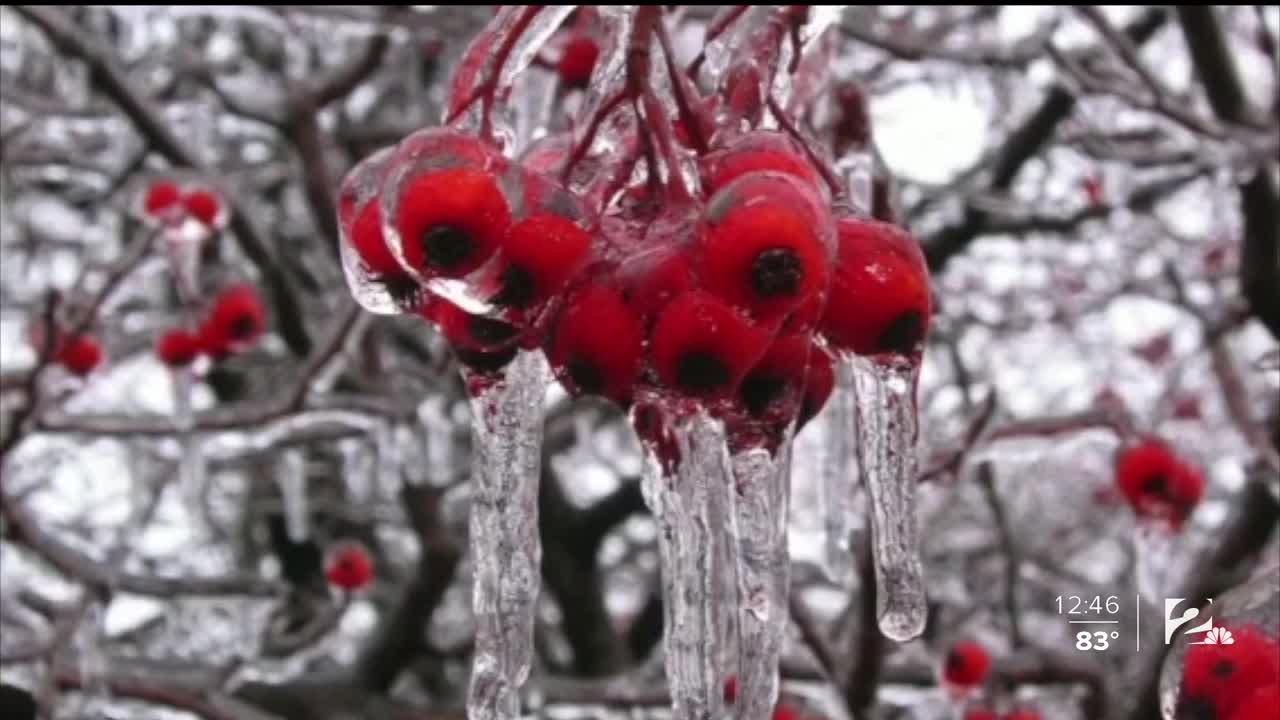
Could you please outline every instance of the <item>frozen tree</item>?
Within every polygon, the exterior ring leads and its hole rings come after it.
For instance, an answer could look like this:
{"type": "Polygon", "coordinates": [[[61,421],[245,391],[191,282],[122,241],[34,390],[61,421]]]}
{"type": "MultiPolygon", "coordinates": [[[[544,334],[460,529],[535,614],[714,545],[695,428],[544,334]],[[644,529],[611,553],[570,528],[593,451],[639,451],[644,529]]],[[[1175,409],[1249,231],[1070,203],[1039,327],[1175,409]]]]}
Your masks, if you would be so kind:
{"type": "Polygon", "coordinates": [[[16,718],[381,719],[563,717],[1260,720],[1280,692],[1280,87],[1275,7],[535,6],[3,6],[0,25],[0,716],[16,718]],[[1187,645],[1204,621],[1215,645],[1187,645]]]}

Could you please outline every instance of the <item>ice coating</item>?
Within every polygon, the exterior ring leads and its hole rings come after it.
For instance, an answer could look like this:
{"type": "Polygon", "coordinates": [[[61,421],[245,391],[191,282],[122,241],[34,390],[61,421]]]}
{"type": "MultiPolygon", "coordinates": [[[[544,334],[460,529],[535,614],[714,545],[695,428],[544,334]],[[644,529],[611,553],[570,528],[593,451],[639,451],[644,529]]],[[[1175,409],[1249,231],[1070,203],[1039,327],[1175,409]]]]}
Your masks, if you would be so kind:
{"type": "Polygon", "coordinates": [[[174,397],[174,423],[180,448],[179,471],[179,486],[184,504],[191,519],[198,526],[204,523],[203,498],[207,473],[207,462],[200,438],[194,429],[194,414],[192,402],[193,376],[190,367],[173,370],[172,385],[174,397]]]}
{"type": "Polygon", "coordinates": [[[199,300],[199,278],[203,243],[209,233],[203,225],[189,218],[185,222],[164,226],[161,232],[161,238],[168,263],[179,297],[184,305],[188,305],[199,300]]]}
{"type": "Polygon", "coordinates": [[[725,548],[729,490],[733,484],[723,424],[701,409],[671,426],[679,457],[672,465],[652,446],[647,447],[644,476],[645,496],[659,524],[659,545],[662,567],[666,672],[675,716],[681,720],[725,717],[723,685],[727,676],[723,609],[733,597],[725,594],[729,570],[720,566],[731,551],[725,548]]]}
{"type": "Polygon", "coordinates": [[[400,297],[391,291],[396,285],[391,278],[378,276],[360,257],[353,232],[357,217],[372,203],[377,203],[386,166],[395,148],[386,147],[368,156],[349,171],[342,181],[338,201],[338,225],[340,233],[339,251],[345,278],[352,296],[366,311],[384,315],[397,314],[412,303],[417,294],[412,287],[400,287],[400,297]]]}
{"type": "Polygon", "coordinates": [[[552,376],[543,354],[521,349],[500,377],[471,398],[473,435],[472,502],[470,513],[470,552],[474,566],[473,607],[476,623],[476,640],[468,702],[469,720],[513,720],[520,716],[519,688],[528,677],[532,658],[534,622],[540,585],[541,548],[538,527],[537,503],[541,460],[544,391],[552,376]]]}
{"type": "Polygon", "coordinates": [[[791,455],[791,432],[788,428],[776,455],[759,447],[736,453],[732,459],[734,487],[734,541],[739,549],[737,602],[740,638],[737,669],[738,687],[736,706],[740,717],[746,720],[763,720],[769,717],[778,696],[778,667],[789,619],[788,602],[790,573],[787,543],[787,522],[789,511],[791,455]]]}
{"type": "Polygon", "coordinates": [[[305,541],[309,535],[309,510],[304,456],[300,451],[292,450],[281,453],[276,470],[276,479],[279,487],[287,533],[290,540],[296,543],[305,541]]]}
{"type": "Polygon", "coordinates": [[[109,661],[102,644],[104,636],[105,609],[100,602],[89,600],[77,631],[78,669],[80,677],[82,703],[81,716],[87,720],[106,720],[106,714],[111,698],[109,679],[109,661]]]}
{"type": "MultiPolygon", "coordinates": [[[[593,122],[603,113],[613,112],[623,98],[628,50],[627,41],[635,24],[636,6],[599,6],[597,10],[604,36],[592,81],[585,91],[581,106],[575,117],[572,147],[579,147],[586,141],[589,133],[594,132],[591,144],[585,149],[587,159],[606,157],[613,154],[623,154],[628,145],[626,135],[633,126],[633,121],[614,121],[620,115],[615,112],[610,120],[597,125],[593,122]]],[[[582,172],[573,172],[565,183],[572,192],[586,194],[594,175],[591,171],[594,163],[578,160],[576,167],[582,172]]]]}
{"type": "Polygon", "coordinates": [[[836,365],[837,389],[831,396],[823,428],[825,435],[819,493],[825,521],[825,544],[824,551],[825,569],[831,581],[845,588],[851,587],[854,575],[854,561],[852,544],[853,522],[852,500],[860,477],[858,467],[856,400],[852,391],[854,370],[852,362],[840,362],[836,365]]]}
{"type": "Polygon", "coordinates": [[[915,403],[917,364],[903,358],[859,358],[843,357],[839,360],[838,381],[842,386],[851,381],[851,387],[840,387],[838,392],[852,392],[855,398],[858,444],[858,462],[871,509],[872,551],[876,582],[877,621],[883,635],[898,642],[905,642],[919,636],[925,627],[927,609],[915,511],[917,418],[915,403]]]}

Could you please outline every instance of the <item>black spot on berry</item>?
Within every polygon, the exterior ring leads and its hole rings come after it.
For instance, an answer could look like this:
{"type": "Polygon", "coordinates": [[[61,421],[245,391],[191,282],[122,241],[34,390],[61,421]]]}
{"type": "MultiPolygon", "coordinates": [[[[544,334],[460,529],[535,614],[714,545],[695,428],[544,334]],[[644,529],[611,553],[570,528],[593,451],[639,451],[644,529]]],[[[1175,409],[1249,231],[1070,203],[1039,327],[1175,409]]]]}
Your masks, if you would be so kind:
{"type": "Polygon", "coordinates": [[[453,270],[467,261],[474,251],[474,244],[469,234],[458,228],[448,225],[438,225],[427,230],[422,237],[422,244],[428,265],[446,271],[453,270]]]}
{"type": "Polygon", "coordinates": [[[1166,497],[1170,489],[1168,479],[1165,475],[1153,475],[1145,480],[1142,485],[1142,489],[1145,494],[1157,497],[1166,497]]]}
{"type": "Polygon", "coordinates": [[[535,292],[535,283],[532,274],[522,267],[510,266],[503,271],[501,278],[501,288],[492,300],[494,304],[505,307],[524,308],[532,302],[535,292]]]}
{"type": "Polygon", "coordinates": [[[511,324],[501,321],[479,316],[474,316],[469,319],[467,328],[470,336],[476,343],[487,346],[500,345],[514,338],[518,330],[511,324]]]}
{"type": "Polygon", "coordinates": [[[678,361],[676,379],[680,388],[692,393],[702,393],[711,392],[721,388],[728,384],[730,379],[729,369],[723,361],[715,355],[704,351],[695,351],[684,354],[678,361]]]}
{"type": "Polygon", "coordinates": [[[765,413],[769,406],[780,398],[786,389],[787,383],[784,377],[774,375],[754,374],[748,376],[743,382],[740,391],[741,398],[748,411],[754,416],[759,416],[765,413]]]}
{"type": "Polygon", "coordinates": [[[246,339],[253,336],[258,328],[258,322],[252,314],[244,313],[236,317],[231,324],[230,329],[231,338],[238,340],[246,339]]]}
{"type": "Polygon", "coordinates": [[[578,357],[570,361],[566,368],[568,375],[578,390],[585,394],[603,394],[605,387],[604,377],[598,368],[588,360],[578,357]]]}
{"type": "Polygon", "coordinates": [[[1215,705],[1209,698],[1201,697],[1185,697],[1179,700],[1175,713],[1176,720],[1219,720],[1215,705]]]}
{"type": "Polygon", "coordinates": [[[1234,663],[1228,659],[1221,659],[1213,666],[1213,674],[1217,677],[1227,677],[1233,674],[1235,670],[1234,663]]]}
{"type": "Polygon", "coordinates": [[[764,297],[789,296],[797,293],[803,274],[803,265],[794,250],[787,248],[765,250],[754,259],[751,269],[751,279],[754,291],[764,297]]]}
{"type": "Polygon", "coordinates": [[[35,699],[29,691],[10,684],[0,684],[0,715],[15,720],[35,720],[36,716],[37,706],[35,699]]]}
{"type": "Polygon", "coordinates": [[[460,349],[455,349],[455,355],[462,364],[476,372],[491,373],[500,370],[510,363],[517,353],[517,349],[513,348],[491,352],[460,349]]]}
{"type": "Polygon", "coordinates": [[[904,312],[892,321],[879,337],[879,347],[882,352],[894,353],[901,355],[908,355],[914,352],[923,338],[924,330],[924,316],[917,310],[912,309],[904,312]]]}

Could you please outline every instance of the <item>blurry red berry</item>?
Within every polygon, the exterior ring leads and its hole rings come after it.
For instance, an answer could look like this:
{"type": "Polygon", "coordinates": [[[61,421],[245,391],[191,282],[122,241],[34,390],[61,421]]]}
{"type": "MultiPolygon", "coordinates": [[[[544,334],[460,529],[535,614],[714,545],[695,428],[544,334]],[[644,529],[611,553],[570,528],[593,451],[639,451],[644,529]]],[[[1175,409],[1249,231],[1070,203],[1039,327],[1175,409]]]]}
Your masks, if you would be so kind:
{"type": "Polygon", "coordinates": [[[1038,712],[1031,710],[1017,710],[1004,716],[1004,720],[1041,720],[1041,716],[1038,712]]]}
{"type": "Polygon", "coordinates": [[[789,176],[769,172],[744,175],[720,190],[709,201],[698,240],[702,257],[698,269],[706,289],[763,322],[779,318],[821,292],[827,286],[831,270],[831,221],[824,208],[816,208],[814,193],[789,176]]]}
{"type": "Polygon", "coordinates": [[[200,190],[188,194],[183,202],[187,213],[198,220],[207,227],[214,227],[221,211],[221,201],[217,194],[210,191],[200,190]]]}
{"type": "Polygon", "coordinates": [[[1203,480],[1198,471],[1181,460],[1168,445],[1156,438],[1149,437],[1119,453],[1116,463],[1116,483],[1137,515],[1170,523],[1175,528],[1180,527],[1199,501],[1203,493],[1203,480]]]}
{"type": "Polygon", "coordinates": [[[206,350],[217,357],[240,351],[252,345],[266,330],[266,312],[255,288],[249,285],[237,285],[224,290],[216,299],[200,332],[200,340],[206,350]]]}
{"type": "Polygon", "coordinates": [[[652,331],[650,343],[653,363],[658,379],[668,387],[690,396],[715,396],[732,394],[739,386],[744,376],[766,350],[771,336],[768,332],[751,324],[724,301],[706,292],[694,290],[686,292],[670,302],[658,316],[652,331]]]}
{"type": "Polygon", "coordinates": [[[974,709],[966,712],[964,716],[964,720],[1000,720],[999,716],[995,713],[991,711],[983,709],[974,709]]]}
{"type": "Polygon", "coordinates": [[[799,146],[789,137],[773,131],[755,131],[734,137],[724,146],[707,155],[701,162],[701,172],[705,191],[709,196],[743,175],[757,171],[774,171],[790,175],[800,179],[816,189],[823,187],[820,177],[799,146]]]}
{"type": "Polygon", "coordinates": [[[399,200],[396,228],[401,239],[403,256],[408,264],[429,276],[462,277],[480,267],[500,246],[511,223],[511,213],[506,200],[494,177],[488,172],[468,167],[458,167],[418,175],[407,180],[399,200]]]}
{"type": "Polygon", "coordinates": [[[352,245],[361,260],[372,275],[379,277],[397,276],[405,274],[386,242],[382,229],[380,204],[374,200],[366,204],[355,217],[350,229],[350,236],[352,245]]]}
{"type": "Polygon", "coordinates": [[[173,208],[181,201],[181,192],[175,183],[162,181],[154,183],[148,188],[143,203],[146,214],[155,216],[173,208]]]}
{"type": "Polygon", "coordinates": [[[1229,720],[1275,720],[1280,709],[1280,682],[1274,682],[1252,692],[1236,709],[1229,720]]]}
{"type": "Polygon", "coordinates": [[[522,308],[540,304],[561,291],[573,276],[580,270],[590,251],[591,235],[570,220],[555,214],[544,213],[532,216],[512,226],[504,242],[499,275],[500,288],[493,300],[498,305],[522,308]]]}
{"type": "Polygon", "coordinates": [[[803,427],[824,408],[834,389],[835,380],[834,369],[834,359],[827,350],[814,343],[810,350],[804,391],[797,423],[797,430],[803,427]]]}
{"type": "Polygon", "coordinates": [[[330,584],[343,590],[350,591],[359,589],[368,585],[373,577],[373,566],[372,561],[367,552],[361,546],[352,544],[341,547],[331,555],[326,568],[326,576],[330,584]]]}
{"type": "Polygon", "coordinates": [[[776,705],[771,716],[771,720],[800,720],[799,712],[788,705],[780,704],[776,705]]]}
{"type": "Polygon", "coordinates": [[[629,403],[643,361],[643,332],[639,320],[624,302],[621,293],[614,287],[596,281],[580,289],[571,295],[555,324],[551,340],[549,359],[561,380],[572,393],[603,395],[623,407],[629,403]]]}
{"type": "Polygon", "coordinates": [[[94,338],[84,335],[77,335],[66,339],[60,346],[57,356],[58,362],[71,373],[81,377],[87,376],[98,367],[102,360],[103,354],[100,344],[94,338]]]}
{"type": "Polygon", "coordinates": [[[1244,625],[1238,626],[1220,625],[1218,630],[1231,632],[1233,642],[1189,646],[1185,657],[1176,718],[1230,718],[1257,691],[1280,681],[1280,644],[1255,626],[1244,625]]]}
{"type": "Polygon", "coordinates": [[[736,675],[730,675],[725,681],[723,691],[723,695],[725,703],[733,705],[736,701],[738,683],[736,675]]]}
{"type": "Polygon", "coordinates": [[[633,314],[639,318],[646,327],[670,301],[693,286],[691,259],[686,251],[680,248],[664,247],[654,247],[629,258],[618,272],[618,280],[624,300],[633,314]]]}
{"type": "Polygon", "coordinates": [[[172,329],[162,334],[157,341],[155,349],[157,355],[162,362],[171,367],[185,367],[190,364],[198,357],[202,350],[202,344],[200,338],[186,330],[172,329]]]}
{"type": "Polygon", "coordinates": [[[991,662],[989,654],[979,643],[966,641],[958,643],[951,648],[944,661],[943,672],[944,681],[952,685],[966,687],[981,685],[986,678],[991,662]]]}
{"type": "Polygon", "coordinates": [[[849,217],[838,221],[838,255],[820,326],[821,331],[834,348],[864,355],[888,353],[907,355],[917,352],[927,334],[931,313],[931,302],[928,271],[921,251],[915,240],[899,227],[878,221],[849,217]]]}
{"type": "Polygon", "coordinates": [[[589,81],[599,55],[599,49],[597,43],[587,35],[575,35],[565,46],[556,68],[562,83],[568,87],[575,88],[585,87],[589,81]]]}
{"type": "Polygon", "coordinates": [[[1098,176],[1094,175],[1086,178],[1082,180],[1081,185],[1085,193],[1088,203],[1093,206],[1101,205],[1104,201],[1104,191],[1102,181],[1098,176]]]}

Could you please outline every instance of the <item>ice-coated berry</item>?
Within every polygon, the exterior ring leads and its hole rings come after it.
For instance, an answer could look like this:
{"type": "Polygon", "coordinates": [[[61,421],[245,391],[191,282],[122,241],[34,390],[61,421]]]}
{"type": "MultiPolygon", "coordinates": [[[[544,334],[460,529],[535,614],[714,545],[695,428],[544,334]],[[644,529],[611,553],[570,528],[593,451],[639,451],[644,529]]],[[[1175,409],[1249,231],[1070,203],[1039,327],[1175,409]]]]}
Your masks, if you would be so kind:
{"type": "Polygon", "coordinates": [[[693,270],[689,253],[680,247],[660,246],[648,249],[628,259],[618,272],[618,282],[624,299],[627,305],[646,327],[670,301],[694,286],[693,270]]]}
{"type": "Polygon", "coordinates": [[[970,687],[980,685],[985,679],[990,666],[990,656],[984,648],[976,642],[964,641],[953,646],[946,656],[943,667],[943,679],[952,686],[970,687]]]}
{"type": "Polygon", "coordinates": [[[1219,629],[1230,632],[1233,642],[1188,646],[1183,666],[1176,716],[1179,720],[1197,720],[1202,717],[1229,718],[1257,691],[1280,681],[1280,643],[1255,626],[1224,624],[1219,629]]]}
{"type": "Polygon", "coordinates": [[[329,558],[326,569],[326,576],[330,584],[345,591],[358,590],[368,585],[373,577],[373,563],[367,551],[357,544],[346,544],[335,550],[329,558]]]}
{"type": "Polygon", "coordinates": [[[171,367],[178,368],[189,366],[199,356],[202,350],[202,344],[200,338],[195,334],[182,329],[171,329],[162,334],[156,342],[155,350],[158,357],[163,363],[171,367]]]}
{"type": "Polygon", "coordinates": [[[564,385],[573,393],[601,395],[624,407],[628,405],[643,361],[643,331],[636,315],[628,308],[616,286],[597,280],[572,293],[554,324],[551,338],[549,360],[564,385]]]}
{"type": "Polygon", "coordinates": [[[704,191],[710,195],[742,176],[756,171],[774,171],[794,176],[815,189],[823,188],[820,176],[797,143],[790,137],[774,131],[759,130],[735,136],[719,148],[705,156],[701,161],[700,166],[704,191]]]}
{"type": "Polygon", "coordinates": [[[823,291],[830,279],[833,230],[830,217],[813,192],[791,176],[773,172],[755,172],[743,176],[718,191],[708,203],[698,235],[699,262],[696,269],[706,289],[763,322],[780,318],[823,291]]]}
{"type": "Polygon", "coordinates": [[[736,701],[738,684],[736,675],[731,675],[724,681],[723,694],[725,704],[734,704],[736,701]]]}
{"type": "Polygon", "coordinates": [[[667,387],[685,395],[695,397],[712,397],[733,394],[748,371],[764,353],[771,338],[769,332],[754,325],[721,299],[704,291],[690,290],[673,300],[659,313],[651,334],[650,347],[653,365],[659,381],[667,387]]]}
{"type": "Polygon", "coordinates": [[[599,48],[597,44],[590,36],[579,34],[573,37],[566,43],[556,68],[562,82],[566,87],[577,88],[584,87],[588,84],[596,63],[599,53],[599,48]]]}
{"type": "Polygon", "coordinates": [[[1280,709],[1280,683],[1273,683],[1252,692],[1244,702],[1239,705],[1231,716],[1229,720],[1275,720],[1280,709]]]}
{"type": "Polygon", "coordinates": [[[1001,720],[995,712],[984,709],[972,709],[967,711],[963,717],[963,720],[1001,720]]]}
{"type": "Polygon", "coordinates": [[[153,217],[163,214],[177,206],[182,199],[181,191],[175,183],[160,180],[149,187],[144,198],[143,207],[146,214],[153,217]]]}
{"type": "Polygon", "coordinates": [[[761,417],[772,411],[780,412],[783,417],[788,416],[797,410],[803,390],[811,343],[807,336],[789,335],[776,338],[757,364],[745,376],[739,388],[739,397],[749,414],[755,417],[761,417]]]}
{"type": "MultiPolygon", "coordinates": [[[[507,360],[514,356],[514,346],[520,337],[520,329],[511,324],[499,319],[471,313],[443,298],[433,298],[431,302],[420,310],[420,314],[432,323],[450,344],[466,365],[472,357],[485,365],[498,361],[498,353],[505,355],[507,360]]],[[[485,367],[480,367],[476,369],[492,369],[485,367]]],[[[506,365],[504,360],[499,366],[506,365]]]]}
{"type": "Polygon", "coordinates": [[[795,709],[788,705],[779,703],[775,707],[770,720],[800,720],[800,715],[795,709]]]}
{"type": "Polygon", "coordinates": [[[511,210],[495,178],[490,172],[469,167],[457,167],[410,177],[402,188],[395,222],[405,262],[427,277],[462,277],[477,269],[497,251],[511,224],[511,210]]]}
{"type": "Polygon", "coordinates": [[[266,311],[254,286],[244,284],[225,289],[216,299],[200,331],[200,340],[205,350],[216,357],[223,357],[228,354],[242,351],[255,343],[266,330],[266,311]]]}
{"type": "Polygon", "coordinates": [[[906,356],[916,353],[927,335],[931,313],[931,302],[928,271],[918,244],[910,235],[895,225],[863,218],[845,217],[837,222],[839,244],[836,262],[819,329],[834,348],[868,356],[890,353],[906,356]]]}
{"type": "Polygon", "coordinates": [[[87,335],[76,335],[65,339],[58,349],[56,357],[59,363],[72,374],[82,377],[89,375],[100,365],[103,355],[101,347],[97,340],[87,335]]]}
{"type": "Polygon", "coordinates": [[[213,227],[218,220],[221,210],[221,201],[216,193],[206,190],[197,190],[187,194],[183,202],[186,212],[207,227],[213,227]]]}
{"type": "Polygon", "coordinates": [[[832,393],[835,385],[834,360],[829,352],[815,342],[810,350],[804,390],[797,422],[797,430],[803,427],[824,408],[832,393]]]}
{"type": "Polygon", "coordinates": [[[540,213],[529,217],[512,226],[504,242],[497,280],[499,288],[493,299],[494,304],[518,308],[525,308],[542,303],[561,291],[581,268],[588,257],[591,246],[591,235],[569,219],[550,213],[540,213]]]}
{"type": "Polygon", "coordinates": [[[1041,720],[1041,714],[1032,710],[1023,709],[1021,710],[1016,710],[1004,716],[1004,720],[1041,720]]]}
{"type": "Polygon", "coordinates": [[[1120,451],[1115,464],[1116,482],[1119,489],[1139,517],[1166,522],[1175,528],[1180,527],[1198,503],[1203,493],[1203,480],[1198,471],[1180,459],[1167,444],[1154,437],[1144,437],[1138,443],[1120,451]]]}

